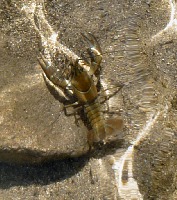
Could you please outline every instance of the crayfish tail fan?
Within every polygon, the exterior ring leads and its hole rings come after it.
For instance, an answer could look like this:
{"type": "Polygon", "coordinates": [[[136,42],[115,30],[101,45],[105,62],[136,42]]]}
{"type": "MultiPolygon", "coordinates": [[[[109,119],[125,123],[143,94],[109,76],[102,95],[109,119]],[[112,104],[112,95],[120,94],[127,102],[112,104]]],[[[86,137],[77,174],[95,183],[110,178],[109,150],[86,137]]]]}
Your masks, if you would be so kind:
{"type": "Polygon", "coordinates": [[[122,137],[120,136],[123,134],[120,134],[123,128],[123,119],[121,118],[109,118],[111,119],[107,119],[106,122],[106,128],[107,140],[113,141],[118,139],[122,137]]]}

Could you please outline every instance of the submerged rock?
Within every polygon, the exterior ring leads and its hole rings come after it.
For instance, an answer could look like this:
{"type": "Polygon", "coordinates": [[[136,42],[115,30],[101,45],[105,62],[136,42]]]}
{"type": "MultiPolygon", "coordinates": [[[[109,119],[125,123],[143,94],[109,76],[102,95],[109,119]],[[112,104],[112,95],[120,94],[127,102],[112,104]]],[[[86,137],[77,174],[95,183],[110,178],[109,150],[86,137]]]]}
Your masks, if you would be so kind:
{"type": "Polygon", "coordinates": [[[39,1],[31,0],[27,2],[13,1],[2,1],[0,7],[1,28],[0,41],[0,98],[1,102],[0,129],[0,161],[11,164],[0,163],[1,186],[1,198],[13,199],[15,194],[16,198],[41,199],[129,199],[133,198],[152,199],[177,199],[176,184],[176,148],[177,144],[176,133],[176,92],[177,82],[176,59],[176,31],[175,16],[172,11],[176,7],[175,2],[159,1],[119,1],[119,3],[111,1],[83,1],[62,1],[58,0],[48,1],[39,1]],[[80,32],[92,32],[98,39],[103,50],[103,61],[100,79],[103,86],[111,93],[111,87],[119,83],[125,84],[121,91],[108,100],[110,115],[105,112],[105,117],[116,116],[122,116],[125,122],[124,129],[120,134],[117,143],[103,148],[99,148],[92,154],[87,154],[89,149],[87,138],[88,126],[82,115],[76,115],[81,118],[76,125],[74,115],[66,116],[63,110],[63,103],[59,100],[57,91],[48,89],[42,77],[42,71],[38,65],[37,58],[39,52],[44,51],[54,59],[57,65],[63,66],[62,57],[54,53],[54,46],[47,47],[48,38],[52,42],[59,32],[57,40],[78,55],[84,52],[86,48],[81,41],[80,32]],[[114,176],[107,154],[113,156],[112,162],[119,160],[126,164],[116,170],[120,177],[114,176]],[[132,147],[132,157],[123,157],[127,151],[128,147],[132,147]],[[16,165],[11,163],[26,164],[24,163],[35,163],[38,165],[16,165]],[[136,185],[136,191],[131,187],[132,179],[136,185]],[[81,157],[76,159],[69,157],[81,157]],[[40,164],[45,161],[49,163],[40,164]]]}

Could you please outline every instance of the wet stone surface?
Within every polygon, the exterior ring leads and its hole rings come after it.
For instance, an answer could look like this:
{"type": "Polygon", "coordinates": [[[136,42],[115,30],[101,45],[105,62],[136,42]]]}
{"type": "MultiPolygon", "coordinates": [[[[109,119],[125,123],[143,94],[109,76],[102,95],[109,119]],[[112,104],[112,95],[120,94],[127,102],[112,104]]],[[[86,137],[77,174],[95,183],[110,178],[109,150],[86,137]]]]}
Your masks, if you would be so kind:
{"type": "MultiPolygon", "coordinates": [[[[0,26],[1,30],[0,37],[0,111],[0,199],[14,199],[14,195],[17,199],[64,199],[95,200],[133,199],[167,199],[172,200],[177,198],[176,186],[177,166],[176,160],[177,132],[177,96],[176,92],[177,82],[176,53],[176,24],[171,22],[171,26],[166,26],[169,22],[173,3],[164,0],[156,1],[82,1],[66,1],[54,0],[50,1],[36,0],[30,0],[26,2],[13,0],[0,2],[0,26]],[[60,61],[63,57],[59,54],[58,61],[56,58],[54,45],[46,45],[53,33],[58,33],[57,41],[72,50],[79,56],[86,48],[81,38],[80,32],[91,32],[96,36],[103,50],[103,59],[100,79],[103,86],[111,92],[111,86],[120,83],[126,84],[121,91],[108,100],[110,114],[105,112],[105,117],[120,116],[124,119],[124,129],[119,134],[117,142],[112,143],[96,150],[89,154],[87,137],[88,127],[83,117],[78,115],[78,126],[75,122],[74,116],[66,116],[63,110],[63,103],[59,98],[57,91],[48,88],[43,80],[42,71],[37,61],[38,52],[47,52],[53,62],[63,65],[60,61]],[[133,176],[139,188],[135,191],[132,186],[126,186],[129,178],[128,171],[128,165],[124,165],[121,175],[121,166],[118,172],[125,184],[120,184],[112,169],[112,164],[123,156],[129,146],[137,141],[133,153],[133,176]],[[141,193],[142,198],[138,197],[137,193],[141,193]],[[127,192],[123,193],[124,187],[127,192]],[[136,139],[142,135],[140,140],[136,139]]],[[[105,104],[102,109],[107,109],[105,104]]]]}

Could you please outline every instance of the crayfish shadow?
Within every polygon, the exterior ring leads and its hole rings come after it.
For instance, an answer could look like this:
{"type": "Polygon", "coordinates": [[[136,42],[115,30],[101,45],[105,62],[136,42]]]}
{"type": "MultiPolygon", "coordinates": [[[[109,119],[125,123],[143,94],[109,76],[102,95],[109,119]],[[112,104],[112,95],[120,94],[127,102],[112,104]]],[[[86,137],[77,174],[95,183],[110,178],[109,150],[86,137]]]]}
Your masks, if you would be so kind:
{"type": "Polygon", "coordinates": [[[125,140],[123,139],[117,139],[119,140],[112,141],[108,143],[104,144],[103,143],[99,143],[94,145],[94,149],[91,151],[90,152],[89,156],[97,159],[104,157],[108,155],[113,155],[116,151],[124,146],[125,140]]]}
{"type": "Polygon", "coordinates": [[[63,160],[50,161],[40,164],[23,164],[25,165],[13,164],[5,163],[1,162],[0,165],[0,188],[3,189],[7,189],[16,186],[22,186],[37,185],[41,185],[41,186],[50,184],[56,182],[60,182],[66,179],[70,178],[79,172],[88,163],[89,159],[86,155],[78,158],[70,158],[63,160]]]}
{"type": "Polygon", "coordinates": [[[43,163],[33,164],[12,164],[0,162],[0,189],[7,189],[16,186],[20,186],[39,185],[41,186],[51,184],[57,182],[61,182],[74,176],[82,170],[92,158],[98,159],[114,153],[117,149],[121,147],[123,143],[123,139],[118,141],[115,141],[107,144],[101,145],[103,144],[97,144],[93,150],[80,157],[74,158],[68,158],[61,160],[49,160],[43,163]]]}

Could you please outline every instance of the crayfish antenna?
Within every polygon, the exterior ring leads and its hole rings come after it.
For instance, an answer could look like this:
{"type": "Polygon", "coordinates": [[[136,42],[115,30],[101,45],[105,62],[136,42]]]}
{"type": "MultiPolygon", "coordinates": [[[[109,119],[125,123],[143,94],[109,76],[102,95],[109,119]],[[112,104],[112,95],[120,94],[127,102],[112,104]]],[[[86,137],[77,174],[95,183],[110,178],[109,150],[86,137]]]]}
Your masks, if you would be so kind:
{"type": "Polygon", "coordinates": [[[91,33],[87,33],[85,34],[81,33],[82,36],[87,43],[88,43],[89,47],[88,52],[89,54],[91,59],[91,63],[90,74],[93,75],[97,70],[100,66],[102,59],[102,51],[100,46],[97,40],[91,33]]]}

